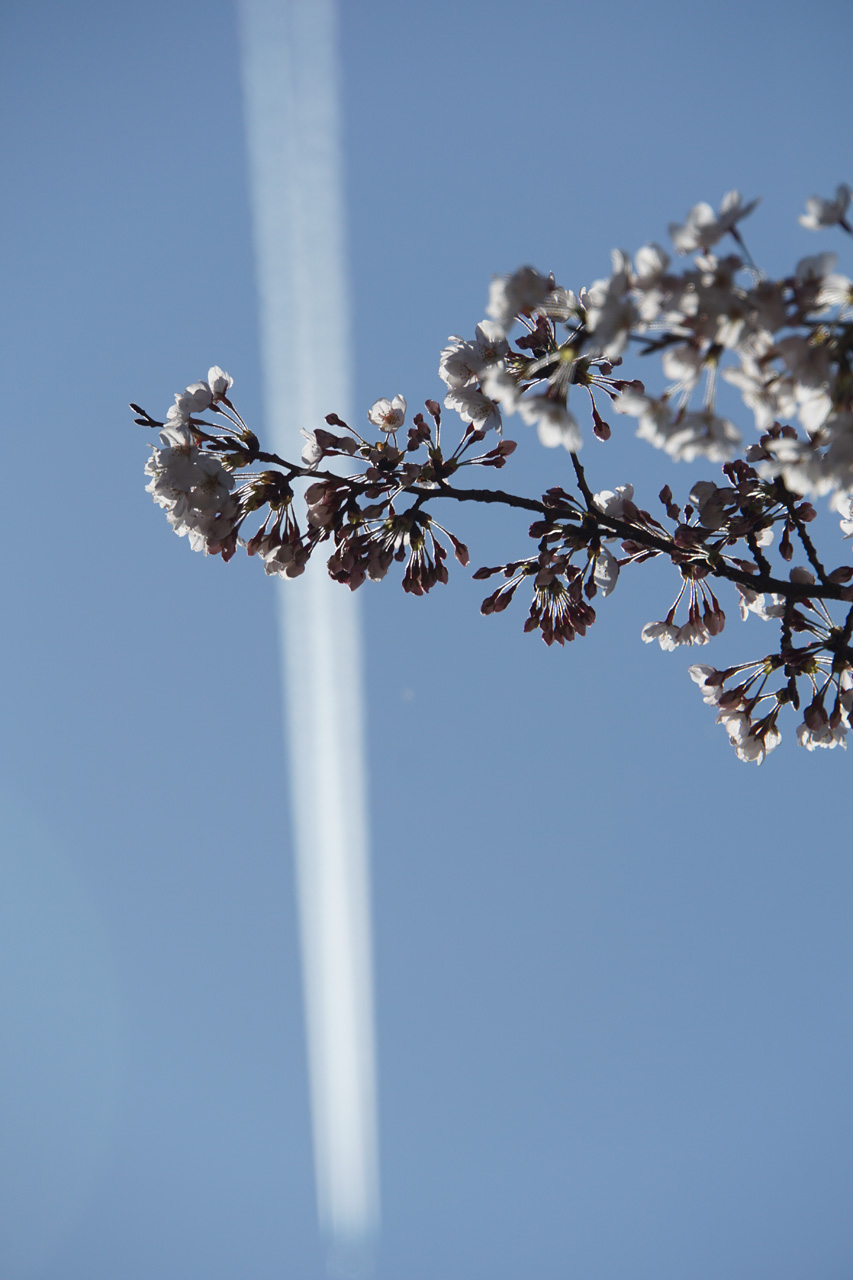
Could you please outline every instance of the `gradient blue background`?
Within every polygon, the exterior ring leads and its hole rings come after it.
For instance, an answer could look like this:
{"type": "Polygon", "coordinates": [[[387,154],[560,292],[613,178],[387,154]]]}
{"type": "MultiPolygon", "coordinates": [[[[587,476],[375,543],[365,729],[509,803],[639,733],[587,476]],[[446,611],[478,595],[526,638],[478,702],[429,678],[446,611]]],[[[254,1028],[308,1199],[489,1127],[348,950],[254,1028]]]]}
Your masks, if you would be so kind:
{"type": "MultiPolygon", "coordinates": [[[[255,563],[205,561],[176,540],[142,488],[147,436],[129,420],[128,399],[164,413],[172,394],[219,362],[234,375],[237,404],[250,422],[260,421],[258,337],[235,16],[230,3],[58,3],[7,4],[2,15],[4,528],[2,903],[0,910],[0,1274],[4,1280],[177,1280],[322,1276],[324,1251],[317,1238],[271,585],[255,563]]],[[[792,731],[760,771],[738,763],[685,671],[714,653],[665,655],[639,642],[641,624],[666,613],[675,585],[651,565],[602,603],[594,633],[562,652],[520,633],[525,609],[481,619],[482,588],[459,571],[448,588],[414,601],[390,584],[365,590],[384,1222],[375,1274],[382,1279],[581,1277],[585,1280],[843,1280],[853,1274],[849,762],[843,753],[802,753],[792,731]]],[[[715,202],[733,185],[765,201],[743,230],[771,271],[837,241],[796,227],[805,197],[849,180],[849,8],[841,3],[735,5],[434,3],[417,7],[372,0],[342,7],[343,77],[358,404],[403,391],[412,405],[441,390],[434,371],[448,333],[469,333],[482,315],[490,275],[530,261],[575,287],[607,273],[612,245],[633,251],[702,198],[715,202]]],[[[619,420],[612,443],[585,449],[592,487],[686,485],[712,468],[672,467],[633,440],[631,420],[619,420]]],[[[526,520],[462,512],[455,526],[479,564],[525,549],[526,520]]],[[[511,423],[521,447],[501,480],[533,493],[564,478],[569,461],[511,423]]],[[[718,662],[763,651],[760,622],[738,626],[733,605],[718,662]]],[[[318,379],[335,351],[317,351],[318,379]]]]}

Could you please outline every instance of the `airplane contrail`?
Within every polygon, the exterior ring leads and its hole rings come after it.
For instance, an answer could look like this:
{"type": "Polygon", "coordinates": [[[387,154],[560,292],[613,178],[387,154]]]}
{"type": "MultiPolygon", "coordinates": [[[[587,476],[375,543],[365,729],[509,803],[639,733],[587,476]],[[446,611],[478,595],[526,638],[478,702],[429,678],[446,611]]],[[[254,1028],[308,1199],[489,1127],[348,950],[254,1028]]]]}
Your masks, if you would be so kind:
{"type": "MultiPolygon", "coordinates": [[[[332,1247],[333,1266],[349,1267],[368,1248],[379,1225],[379,1188],[367,816],[359,617],[354,596],[331,580],[319,558],[301,578],[277,584],[299,910],[319,1222],[332,1247]]],[[[320,426],[329,411],[346,418],[351,401],[351,333],[338,102],[337,23],[334,0],[237,0],[241,27],[244,94],[257,266],[266,424],[274,450],[291,459],[302,452],[300,429],[320,426]]]]}

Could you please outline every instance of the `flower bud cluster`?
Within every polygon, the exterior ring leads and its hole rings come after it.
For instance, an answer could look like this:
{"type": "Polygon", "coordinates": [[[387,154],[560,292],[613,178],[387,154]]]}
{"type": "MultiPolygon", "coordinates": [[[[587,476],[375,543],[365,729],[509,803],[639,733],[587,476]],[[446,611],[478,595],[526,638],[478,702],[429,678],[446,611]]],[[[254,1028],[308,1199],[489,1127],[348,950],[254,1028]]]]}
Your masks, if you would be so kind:
{"type": "MultiPolygon", "coordinates": [[[[766,688],[772,676],[781,670],[781,665],[769,659],[720,671],[711,666],[698,664],[689,667],[689,675],[699,686],[705,702],[718,708],[717,723],[722,724],[740,760],[760,764],[782,739],[777,724],[781,708],[791,701],[796,708],[801,706],[795,680],[793,697],[790,676],[787,683],[774,689],[766,688]]],[[[853,709],[853,676],[849,667],[837,672],[819,660],[800,660],[795,660],[800,674],[810,680],[811,696],[797,731],[797,742],[810,751],[820,748],[845,747],[853,709]]]]}
{"type": "Polygon", "coordinates": [[[160,429],[161,448],[154,447],[145,471],[152,479],[147,487],[178,533],[188,534],[192,549],[230,559],[239,544],[262,561],[267,574],[291,578],[301,575],[317,545],[327,544],[329,575],[353,589],[368,580],[382,580],[395,562],[403,565],[403,589],[421,595],[448,579],[447,550],[450,546],[461,565],[468,565],[468,553],[463,543],[423,508],[426,498],[446,485],[447,478],[469,465],[502,468],[516,445],[504,438],[478,455],[474,450],[485,439],[486,429],[467,423],[453,452],[446,457],[440,442],[441,410],[436,401],[426,401],[431,421],[417,413],[405,439],[399,439],[408,406],[402,396],[377,401],[368,412],[368,421],[384,434],[380,440],[368,441],[334,414],[329,414],[326,427],[303,432],[306,438],[301,467],[262,450],[225,393],[233,381],[219,369],[211,369],[210,382],[193,384],[179,395],[165,422],[158,422],[134,404],[138,423],[160,429]],[[362,471],[345,475],[319,469],[338,457],[362,463],[362,471]],[[301,526],[294,510],[294,482],[304,481],[305,518],[301,526]],[[260,527],[246,540],[239,536],[247,516],[265,511],[260,527]],[[243,483],[235,488],[234,472],[255,462],[270,463],[277,469],[243,473],[243,483]],[[207,411],[220,419],[212,422],[200,416],[207,411]]]}

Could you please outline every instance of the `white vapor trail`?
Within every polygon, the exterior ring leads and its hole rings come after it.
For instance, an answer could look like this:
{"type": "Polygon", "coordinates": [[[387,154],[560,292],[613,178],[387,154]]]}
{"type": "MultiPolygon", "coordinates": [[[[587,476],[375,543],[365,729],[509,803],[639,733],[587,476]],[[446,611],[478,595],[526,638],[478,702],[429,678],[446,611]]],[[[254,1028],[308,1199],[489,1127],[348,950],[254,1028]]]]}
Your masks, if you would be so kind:
{"type": "MultiPolygon", "coordinates": [[[[330,579],[320,559],[299,579],[277,584],[290,766],[319,1222],[343,1262],[368,1245],[378,1226],[379,1192],[366,797],[359,620],[353,595],[330,579]]],[[[346,419],[350,406],[350,314],[345,249],[334,0],[238,0],[242,38],[244,91],[259,292],[266,421],[273,448],[285,457],[299,457],[303,443],[299,428],[321,425],[332,410],[346,419]]]]}

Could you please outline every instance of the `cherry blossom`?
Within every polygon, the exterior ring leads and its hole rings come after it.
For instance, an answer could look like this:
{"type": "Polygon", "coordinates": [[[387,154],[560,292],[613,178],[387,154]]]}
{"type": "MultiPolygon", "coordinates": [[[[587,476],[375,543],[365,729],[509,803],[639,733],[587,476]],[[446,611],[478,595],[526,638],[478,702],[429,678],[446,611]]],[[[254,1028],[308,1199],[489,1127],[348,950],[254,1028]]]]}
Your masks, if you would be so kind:
{"type": "Polygon", "coordinates": [[[562,446],[571,452],[575,452],[581,447],[582,439],[580,427],[576,419],[563,402],[543,394],[525,398],[519,405],[520,416],[527,424],[536,426],[540,442],[548,448],[562,446]]]}
{"type": "Polygon", "coordinates": [[[760,765],[766,757],[781,742],[781,734],[771,717],[754,723],[744,713],[723,711],[718,717],[718,722],[723,724],[739,759],[760,765]]]}
{"type": "Polygon", "coordinates": [[[585,298],[586,322],[590,332],[589,349],[592,353],[614,359],[621,356],[627,344],[629,337],[639,318],[639,312],[629,292],[630,270],[630,258],[620,251],[614,250],[612,255],[613,273],[609,278],[596,281],[587,292],[585,298]]]}
{"type": "Polygon", "coordinates": [[[493,321],[483,320],[476,328],[475,339],[466,340],[456,335],[450,337],[448,346],[442,351],[439,366],[439,375],[451,389],[466,386],[477,382],[480,376],[487,367],[497,364],[510,349],[503,328],[493,321]]]}
{"type": "Polygon", "coordinates": [[[688,669],[688,674],[700,687],[705,702],[711,705],[719,705],[723,692],[723,685],[721,673],[711,666],[706,664],[693,664],[688,669]]]}
{"type": "Polygon", "coordinates": [[[519,315],[529,315],[544,302],[553,289],[553,283],[530,266],[524,266],[508,277],[494,277],[490,290],[486,314],[507,332],[519,315]]]}
{"type": "Polygon", "coordinates": [[[397,394],[391,401],[386,398],[377,399],[368,412],[368,418],[371,423],[379,427],[382,431],[390,433],[399,429],[404,424],[407,406],[405,398],[397,394]]]}
{"type": "Polygon", "coordinates": [[[850,233],[851,228],[846,219],[846,215],[851,199],[851,189],[846,183],[838,184],[834,198],[828,199],[815,196],[806,200],[806,214],[800,216],[799,220],[802,225],[813,231],[838,225],[850,233]]]}
{"type": "Polygon", "coordinates": [[[595,558],[594,581],[597,588],[605,597],[611,593],[617,584],[620,570],[619,560],[605,547],[601,547],[595,558]]]}
{"type": "Polygon", "coordinates": [[[663,447],[672,458],[678,461],[692,461],[698,457],[704,457],[712,461],[723,462],[734,457],[742,438],[740,433],[733,423],[707,408],[682,414],[673,420],[671,431],[663,447]]]}
{"type": "Polygon", "coordinates": [[[740,191],[732,190],[723,198],[719,212],[715,213],[711,206],[704,202],[696,205],[689,212],[684,225],[670,224],[669,231],[678,252],[684,254],[700,249],[709,249],[719,242],[727,233],[736,231],[736,224],[751,213],[759,202],[757,198],[744,206],[740,191]]]}
{"type": "Polygon", "coordinates": [[[233,384],[233,378],[218,366],[213,366],[209,369],[207,381],[210,387],[213,402],[222,401],[226,399],[228,391],[233,384]]]}
{"type": "Polygon", "coordinates": [[[633,506],[634,486],[629,484],[617,487],[615,491],[604,490],[593,495],[594,505],[606,515],[622,520],[629,518],[635,509],[633,506]]]}
{"type": "Polygon", "coordinates": [[[464,421],[473,423],[484,430],[500,429],[502,424],[501,414],[498,404],[474,386],[467,385],[451,388],[445,397],[445,406],[458,412],[464,421]]]}

